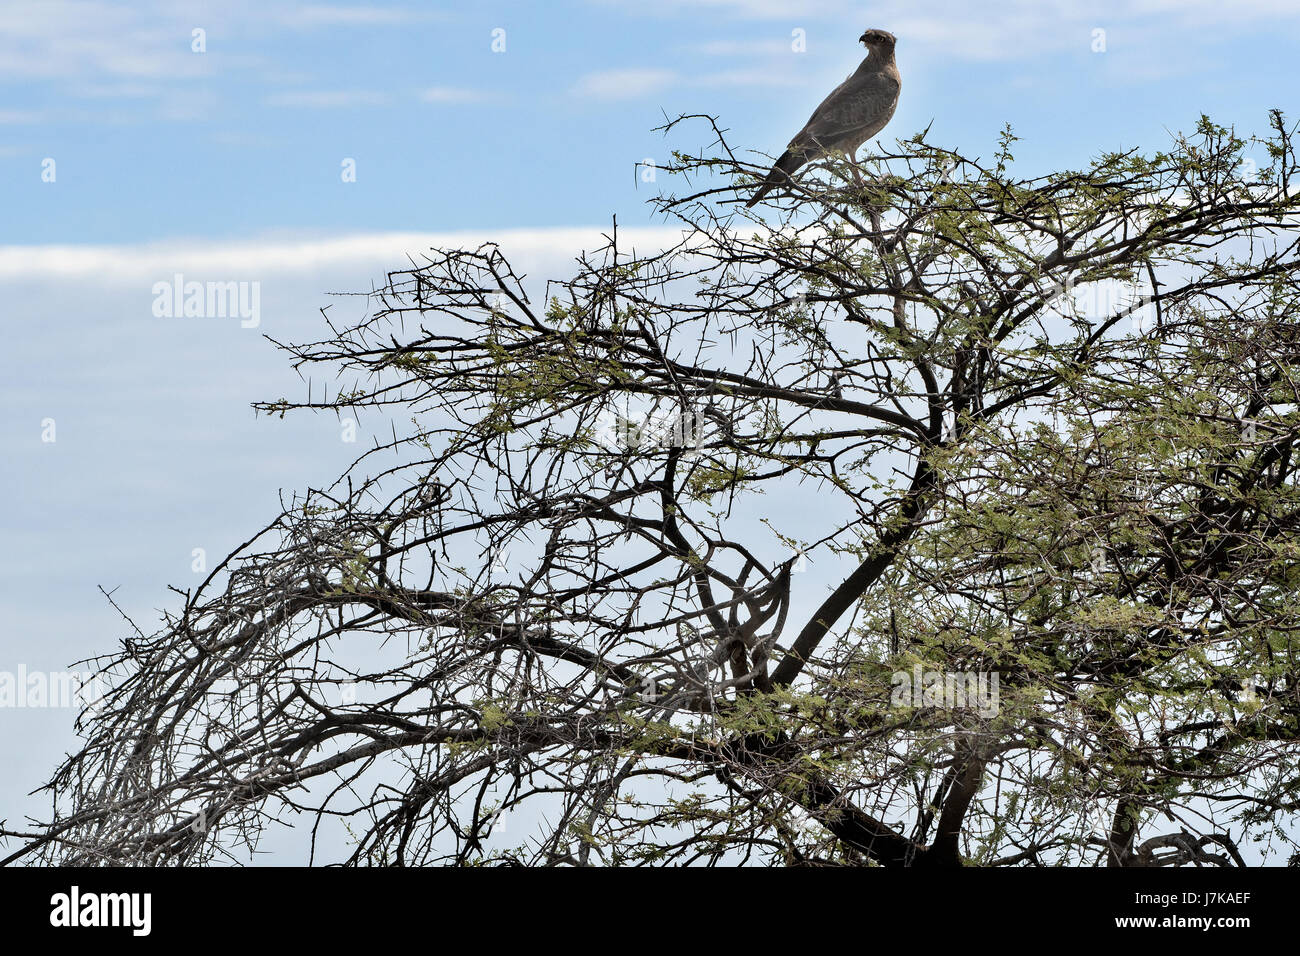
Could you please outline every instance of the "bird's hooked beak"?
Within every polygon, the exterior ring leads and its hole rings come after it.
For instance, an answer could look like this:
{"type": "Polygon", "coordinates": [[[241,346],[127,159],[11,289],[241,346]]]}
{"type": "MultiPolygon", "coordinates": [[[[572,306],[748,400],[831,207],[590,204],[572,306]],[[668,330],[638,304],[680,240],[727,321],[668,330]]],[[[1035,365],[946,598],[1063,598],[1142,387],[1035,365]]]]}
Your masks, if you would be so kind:
{"type": "Polygon", "coordinates": [[[867,45],[868,35],[869,34],[865,33],[859,37],[859,42],[865,45],[867,45]]]}

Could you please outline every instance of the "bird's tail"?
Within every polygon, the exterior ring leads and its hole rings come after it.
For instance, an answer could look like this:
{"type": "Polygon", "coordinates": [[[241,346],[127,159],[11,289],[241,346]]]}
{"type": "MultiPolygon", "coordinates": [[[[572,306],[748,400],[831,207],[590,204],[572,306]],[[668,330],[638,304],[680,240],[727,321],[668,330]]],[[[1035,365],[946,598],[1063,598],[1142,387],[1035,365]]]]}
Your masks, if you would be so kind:
{"type": "Polygon", "coordinates": [[[780,157],[756,192],[746,203],[746,208],[752,207],[758,202],[770,191],[777,186],[792,181],[791,174],[807,161],[802,152],[787,150],[780,157]]]}

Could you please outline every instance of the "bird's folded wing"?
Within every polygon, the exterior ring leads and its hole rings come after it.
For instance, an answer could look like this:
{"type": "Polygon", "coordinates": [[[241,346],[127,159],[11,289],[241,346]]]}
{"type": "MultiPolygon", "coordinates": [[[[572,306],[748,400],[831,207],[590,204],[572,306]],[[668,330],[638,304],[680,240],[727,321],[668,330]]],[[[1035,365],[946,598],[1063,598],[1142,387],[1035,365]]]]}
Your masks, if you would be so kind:
{"type": "Polygon", "coordinates": [[[899,91],[897,79],[882,73],[870,73],[863,76],[852,76],[833,91],[814,112],[808,123],[790,144],[792,149],[814,146],[829,148],[840,140],[879,121],[893,106],[899,91]]]}

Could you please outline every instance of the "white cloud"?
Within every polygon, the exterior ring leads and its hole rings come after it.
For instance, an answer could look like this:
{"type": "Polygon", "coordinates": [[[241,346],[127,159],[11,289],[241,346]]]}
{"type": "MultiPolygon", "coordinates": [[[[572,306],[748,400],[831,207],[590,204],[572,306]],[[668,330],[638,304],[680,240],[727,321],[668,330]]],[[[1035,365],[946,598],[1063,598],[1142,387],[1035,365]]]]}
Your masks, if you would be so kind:
{"type": "Polygon", "coordinates": [[[662,91],[675,83],[678,77],[673,71],[660,69],[637,69],[633,68],[593,72],[582,76],[573,88],[574,93],[583,97],[606,100],[631,99],[662,91]]]}
{"type": "Polygon", "coordinates": [[[420,98],[423,102],[445,104],[478,102],[487,98],[486,94],[481,91],[470,89],[441,86],[424,89],[420,94],[420,98]]]}
{"type": "MultiPolygon", "coordinates": [[[[806,19],[825,16],[843,11],[851,5],[843,0],[805,0],[796,8],[787,0],[660,0],[658,4],[637,5],[641,11],[659,13],[670,10],[683,12],[691,16],[702,10],[714,10],[741,18],[752,19],[806,19]]],[[[624,7],[620,0],[593,0],[597,5],[624,7]]]]}
{"type": "MultiPolygon", "coordinates": [[[[921,19],[959,23],[990,23],[998,27],[1011,26],[1037,13],[1050,20],[1081,19],[1101,25],[1105,21],[1116,22],[1154,16],[1164,19],[1172,28],[1205,21],[1236,22],[1246,18],[1272,19],[1300,17],[1300,7],[1292,0],[1235,0],[1230,4],[1217,0],[1094,0],[1086,5],[1073,0],[1004,0],[997,4],[972,4],[965,0],[886,0],[872,4],[869,10],[855,0],[806,0],[796,5],[786,0],[663,0],[653,5],[637,5],[637,11],[698,17],[701,12],[713,11],[739,19],[788,21],[793,26],[832,19],[851,24],[851,29],[859,25],[887,27],[889,21],[908,15],[921,19]]],[[[620,0],[592,0],[596,5],[626,7],[620,0]]]]}
{"type": "Polygon", "coordinates": [[[266,34],[296,29],[386,27],[446,19],[446,14],[434,11],[369,4],[334,5],[289,3],[282,0],[223,0],[219,4],[193,0],[132,0],[131,4],[104,0],[31,0],[0,4],[0,75],[42,78],[145,77],[196,78],[241,65],[262,65],[236,55],[241,36],[252,35],[264,40],[266,34]],[[198,26],[209,32],[209,52],[200,55],[191,51],[191,31],[198,26]]]}
{"type": "Polygon", "coordinates": [[[900,58],[910,50],[942,56],[947,60],[1022,61],[1056,53],[1088,40],[1089,30],[1098,26],[1128,38],[1131,46],[1144,45],[1151,37],[1166,41],[1196,39],[1199,31],[1209,29],[1227,30],[1294,25],[1300,17],[1300,4],[1292,0],[1240,0],[1231,4],[1215,0],[1094,0],[1086,5],[1073,0],[1003,0],[996,4],[973,4],[965,0],[880,0],[866,8],[855,0],[812,0],[796,5],[784,0],[661,0],[654,4],[627,5],[610,0],[589,0],[594,4],[630,13],[674,18],[697,23],[709,15],[725,20],[755,21],[769,39],[717,40],[697,45],[697,51],[713,55],[759,55],[781,43],[788,49],[791,28],[806,29],[809,54],[855,38],[865,27],[887,28],[898,35],[900,58]]]}
{"type": "Polygon", "coordinates": [[[118,82],[114,83],[91,83],[76,85],[69,91],[75,96],[92,99],[111,98],[142,99],[159,97],[163,92],[163,87],[135,82],[118,82]]]}
{"type": "Polygon", "coordinates": [[[738,70],[721,71],[702,75],[691,80],[691,84],[706,87],[790,87],[807,85],[807,80],[800,76],[776,69],[742,69],[738,70]]]}
{"type": "Polygon", "coordinates": [[[160,3],[115,4],[97,0],[43,0],[39,3],[12,3],[0,5],[0,73],[50,78],[104,75],[129,76],[200,76],[211,70],[210,60],[190,52],[189,40],[194,10],[174,9],[160,3]]]}
{"type": "Polygon", "coordinates": [[[692,50],[710,56],[779,55],[792,53],[791,43],[790,39],[752,39],[750,40],[714,40],[695,45],[692,50]]]}
{"type": "MultiPolygon", "coordinates": [[[[430,248],[474,248],[485,242],[497,242],[507,256],[559,264],[570,261],[579,251],[600,248],[608,228],[595,226],[436,233],[373,233],[338,237],[280,236],[251,240],[176,240],[124,245],[0,245],[0,281],[51,278],[80,279],[122,284],[150,283],[178,271],[195,275],[246,276],[319,272],[361,268],[382,271],[400,266],[430,248]]],[[[682,230],[676,227],[619,228],[620,246],[645,252],[659,250],[681,238],[682,230]]]]}
{"type": "Polygon", "coordinates": [[[803,86],[807,83],[806,79],[782,69],[765,69],[756,68],[719,71],[695,75],[655,69],[624,69],[589,73],[579,79],[573,90],[576,95],[597,100],[620,100],[635,99],[662,92],[672,87],[727,87],[742,88],[803,86]]]}
{"type": "Polygon", "coordinates": [[[365,5],[339,6],[323,5],[302,5],[285,12],[281,19],[287,25],[303,27],[336,26],[377,26],[400,25],[420,20],[441,19],[443,15],[435,12],[365,5]]]}
{"type": "Polygon", "coordinates": [[[389,101],[386,94],[373,91],[341,90],[343,91],[290,91],[269,95],[265,101],[267,105],[278,107],[294,107],[327,109],[382,105],[389,101]]]}

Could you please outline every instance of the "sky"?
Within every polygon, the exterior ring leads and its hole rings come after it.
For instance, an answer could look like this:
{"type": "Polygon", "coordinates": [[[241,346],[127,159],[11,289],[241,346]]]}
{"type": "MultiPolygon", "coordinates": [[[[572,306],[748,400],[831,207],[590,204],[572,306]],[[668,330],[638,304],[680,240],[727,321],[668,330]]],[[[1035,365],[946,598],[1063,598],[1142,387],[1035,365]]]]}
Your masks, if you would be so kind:
{"type": "Polygon", "coordinates": [[[1078,165],[1102,149],[1153,144],[1207,112],[1222,123],[1257,129],[1268,106],[1286,106],[1300,26],[1300,5],[1290,0],[1159,0],[1080,2],[1017,0],[1002,3],[701,0],[424,3],[337,6],[265,0],[103,2],[99,0],[10,0],[0,10],[0,180],[3,184],[0,244],[116,243],[185,237],[239,239],[276,232],[424,231],[601,224],[617,213],[629,226],[648,217],[634,163],[666,156],[672,145],[653,129],[678,112],[716,114],[738,147],[777,153],[829,89],[854,68],[862,52],[855,39],[869,25],[897,33],[904,92],[889,134],[906,136],[931,124],[934,140],[987,156],[1007,122],[1023,137],[1016,158],[1031,164],[1078,165]],[[356,182],[342,182],[341,163],[355,160],[356,182]],[[57,182],[42,181],[44,160],[55,160],[57,182]],[[1104,51],[1094,53],[1096,29],[1104,31],[1104,51]]]}
{"type": "MultiPolygon", "coordinates": [[[[524,272],[555,277],[617,217],[622,232],[646,250],[674,235],[645,203],[667,180],[646,181],[637,168],[706,143],[697,126],[666,139],[654,129],[681,112],[716,115],[734,148],[773,156],[863,55],[855,39],[869,26],[895,32],[903,92],[885,141],[930,128],[930,141],[987,159],[1006,123],[1014,127],[1016,167],[1027,174],[1080,166],[1102,151],[1161,147],[1204,114],[1243,133],[1263,132],[1270,107],[1296,114],[1300,5],[1294,0],[907,2],[753,0],[365,3],[10,0],[0,6],[0,315],[8,342],[0,354],[0,537],[0,672],[55,670],[111,649],[127,630],[100,587],[148,629],[175,599],[165,587],[193,585],[195,548],[216,560],[277,514],[279,494],[331,481],[359,452],[333,417],[254,418],[251,401],[303,395],[303,385],[267,339],[314,340],[323,330],[322,309],[360,319],[365,299],[329,294],[364,290],[426,247],[497,239],[524,272]],[[185,280],[241,282],[258,294],[256,319],[159,316],[156,285],[185,280]]],[[[74,744],[70,708],[0,708],[0,816],[12,825],[44,805],[25,796],[74,744]]]]}

